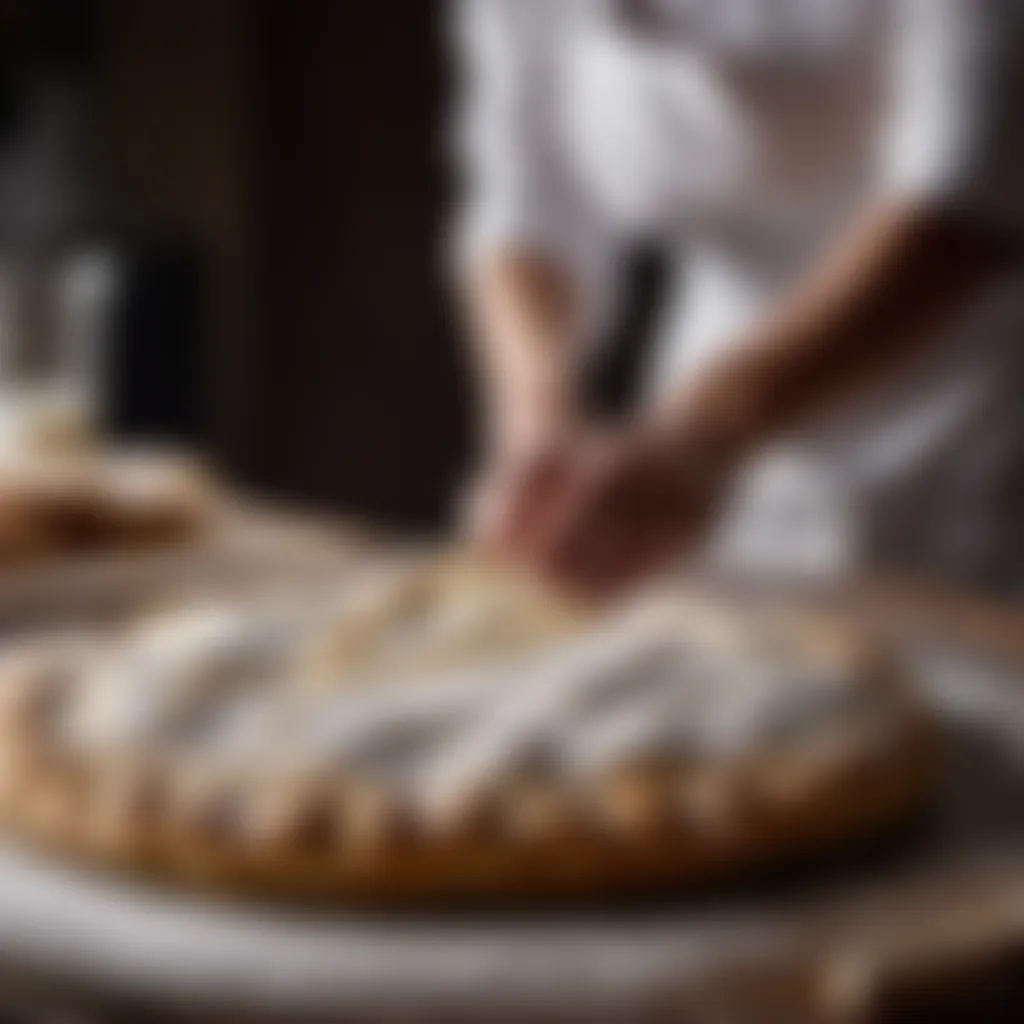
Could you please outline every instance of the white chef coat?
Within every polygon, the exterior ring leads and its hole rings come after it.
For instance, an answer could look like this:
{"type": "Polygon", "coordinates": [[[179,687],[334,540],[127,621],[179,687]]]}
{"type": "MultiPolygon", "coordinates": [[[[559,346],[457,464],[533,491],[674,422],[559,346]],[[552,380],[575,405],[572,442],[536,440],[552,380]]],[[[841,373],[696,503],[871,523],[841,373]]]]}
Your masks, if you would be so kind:
{"type": "MultiPolygon", "coordinates": [[[[467,174],[457,237],[465,260],[511,243],[538,249],[559,262],[577,283],[595,335],[615,302],[616,256],[631,237],[657,238],[678,255],[678,286],[663,312],[651,387],[671,387],[737,339],[806,272],[854,215],[873,201],[904,195],[958,206],[1005,229],[1024,231],[1024,131],[1015,123],[1024,109],[1024,2],[1020,0],[460,0],[454,21],[464,62],[457,140],[467,174]]],[[[1024,280],[1001,281],[927,361],[805,436],[768,453],[748,471],[720,538],[720,549],[756,564],[801,568],[893,561],[960,573],[987,574],[1015,563],[1024,575],[1024,469],[1024,280]]]]}

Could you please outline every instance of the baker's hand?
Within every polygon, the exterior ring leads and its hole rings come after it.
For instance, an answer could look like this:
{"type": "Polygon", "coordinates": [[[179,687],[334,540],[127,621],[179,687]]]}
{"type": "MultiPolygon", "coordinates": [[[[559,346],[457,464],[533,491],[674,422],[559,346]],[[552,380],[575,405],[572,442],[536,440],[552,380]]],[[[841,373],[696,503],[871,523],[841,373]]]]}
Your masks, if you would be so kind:
{"type": "Polygon", "coordinates": [[[507,473],[494,492],[485,539],[504,554],[527,564],[563,586],[587,596],[600,598],[615,593],[671,562],[701,540],[718,505],[729,475],[724,466],[713,464],[697,436],[670,436],[658,431],[640,428],[615,433],[595,433],[567,438],[507,473]]]}
{"type": "Polygon", "coordinates": [[[536,442],[504,452],[491,458],[463,495],[461,517],[463,529],[471,542],[489,551],[513,555],[539,531],[541,519],[565,485],[565,475],[569,469],[576,441],[560,433],[537,438],[536,442]]]}

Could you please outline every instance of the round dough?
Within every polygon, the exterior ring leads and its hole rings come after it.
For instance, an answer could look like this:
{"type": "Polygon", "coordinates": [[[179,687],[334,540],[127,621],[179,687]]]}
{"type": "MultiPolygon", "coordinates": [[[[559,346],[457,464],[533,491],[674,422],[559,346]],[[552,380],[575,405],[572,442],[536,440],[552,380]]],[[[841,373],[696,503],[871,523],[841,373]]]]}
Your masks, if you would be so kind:
{"type": "Polygon", "coordinates": [[[809,616],[772,614],[734,604],[660,593],[590,623],[568,615],[555,630],[546,610],[543,642],[514,620],[519,604],[505,603],[510,582],[475,567],[465,575],[447,566],[396,574],[368,606],[343,592],[304,599],[301,590],[236,605],[195,608],[141,624],[118,639],[98,635],[11,654],[2,672],[0,818],[17,834],[98,861],[258,895],[283,894],[366,903],[607,894],[722,877],[858,836],[899,819],[926,795],[936,762],[934,729],[908,686],[867,639],[809,616]],[[416,656],[381,651],[409,622],[407,594],[424,588],[443,643],[435,646],[422,625],[416,656]],[[450,610],[467,596],[500,607],[497,654],[487,658],[478,641],[478,617],[450,610]],[[326,656],[336,686],[310,685],[311,673],[321,681],[326,656]],[[361,644],[338,643],[353,629],[361,644]]]}

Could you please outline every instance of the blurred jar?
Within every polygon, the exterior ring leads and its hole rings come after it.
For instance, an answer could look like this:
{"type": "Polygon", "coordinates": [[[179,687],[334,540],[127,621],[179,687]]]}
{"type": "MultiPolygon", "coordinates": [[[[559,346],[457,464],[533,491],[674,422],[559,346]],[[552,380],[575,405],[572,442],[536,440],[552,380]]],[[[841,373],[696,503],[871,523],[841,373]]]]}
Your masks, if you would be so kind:
{"type": "Polygon", "coordinates": [[[94,88],[101,33],[101,6],[92,0],[38,0],[5,9],[0,37],[0,235],[0,454],[20,454],[85,446],[95,434],[103,400],[101,389],[104,333],[113,294],[116,263],[107,242],[108,196],[98,158],[94,88]]]}
{"type": "Polygon", "coordinates": [[[104,407],[103,380],[104,341],[117,288],[117,265],[111,254],[100,248],[76,248],[40,256],[14,252],[0,256],[0,454],[9,456],[56,450],[65,451],[88,446],[95,439],[104,407]]]}

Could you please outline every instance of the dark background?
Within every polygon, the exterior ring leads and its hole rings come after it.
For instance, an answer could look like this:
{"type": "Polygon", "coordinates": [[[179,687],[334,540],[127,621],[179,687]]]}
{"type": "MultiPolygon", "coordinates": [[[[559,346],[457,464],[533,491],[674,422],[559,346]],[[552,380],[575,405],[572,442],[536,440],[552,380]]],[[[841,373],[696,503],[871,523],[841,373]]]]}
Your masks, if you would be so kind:
{"type": "MultiPolygon", "coordinates": [[[[124,285],[109,314],[110,425],[118,434],[167,435],[203,446],[229,475],[250,487],[325,509],[405,527],[433,528],[446,521],[452,493],[473,461],[471,389],[443,258],[444,227],[453,189],[443,138],[453,82],[441,2],[383,3],[378,0],[39,0],[1,3],[0,170],[27,149],[55,82],[76,100],[67,137],[46,160],[76,203],[44,243],[53,249],[101,241],[118,259],[124,285]]],[[[660,282],[653,255],[638,254],[628,312],[594,377],[594,391],[609,408],[620,407],[629,394],[640,350],[634,343],[660,282]]],[[[21,201],[9,188],[0,197],[0,216],[21,201]]],[[[5,251],[27,244],[9,232],[0,239],[5,251]]]]}
{"type": "Polygon", "coordinates": [[[442,128],[447,86],[439,5],[370,3],[272,2],[257,7],[254,22],[259,145],[261,149],[259,290],[263,306],[254,387],[253,455],[255,472],[279,486],[346,508],[361,508],[404,520],[437,520],[466,462],[468,442],[467,388],[441,259],[447,185],[442,128]]]}

